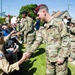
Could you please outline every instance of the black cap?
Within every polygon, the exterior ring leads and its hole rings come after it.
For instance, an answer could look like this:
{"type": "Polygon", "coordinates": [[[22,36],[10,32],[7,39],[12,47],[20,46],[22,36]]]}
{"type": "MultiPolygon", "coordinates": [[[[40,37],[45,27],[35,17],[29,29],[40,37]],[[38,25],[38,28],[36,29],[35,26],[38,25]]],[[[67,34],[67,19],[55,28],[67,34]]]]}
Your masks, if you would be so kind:
{"type": "Polygon", "coordinates": [[[26,14],[27,16],[27,11],[23,11],[19,14],[26,14]]]}

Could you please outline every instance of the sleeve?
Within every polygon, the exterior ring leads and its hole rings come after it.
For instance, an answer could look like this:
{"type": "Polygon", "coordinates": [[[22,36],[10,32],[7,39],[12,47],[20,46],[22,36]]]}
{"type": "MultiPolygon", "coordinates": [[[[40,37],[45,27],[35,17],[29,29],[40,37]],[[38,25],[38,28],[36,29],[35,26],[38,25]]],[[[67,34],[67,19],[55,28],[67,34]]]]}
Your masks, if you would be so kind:
{"type": "Polygon", "coordinates": [[[60,23],[59,32],[61,36],[61,45],[60,50],[58,56],[60,58],[63,60],[66,58],[68,58],[70,54],[70,36],[67,32],[67,29],[64,23],[63,22],[63,21],[60,23]],[[62,28],[61,26],[62,24],[62,28]],[[61,29],[61,30],[60,31],[60,29],[61,29]]]}
{"type": "Polygon", "coordinates": [[[32,23],[33,23],[32,19],[26,19],[24,22],[24,26],[20,32],[21,34],[24,30],[25,35],[26,34],[33,29],[32,23]]]}
{"type": "Polygon", "coordinates": [[[0,67],[4,72],[8,74],[9,73],[13,72],[15,70],[19,70],[19,66],[17,61],[16,63],[10,65],[8,61],[4,58],[0,60],[0,67]]]}
{"type": "Polygon", "coordinates": [[[70,27],[70,33],[75,35],[75,27],[70,27]]]}
{"type": "Polygon", "coordinates": [[[26,50],[27,52],[34,53],[36,49],[40,46],[43,39],[39,31],[36,36],[36,40],[34,42],[28,50],[26,50]]]}

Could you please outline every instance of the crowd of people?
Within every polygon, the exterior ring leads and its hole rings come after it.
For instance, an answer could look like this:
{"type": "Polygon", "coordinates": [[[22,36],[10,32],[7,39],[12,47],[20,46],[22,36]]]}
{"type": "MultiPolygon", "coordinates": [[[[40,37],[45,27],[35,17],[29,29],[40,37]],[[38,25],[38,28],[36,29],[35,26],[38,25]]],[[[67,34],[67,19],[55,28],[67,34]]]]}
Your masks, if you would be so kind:
{"type": "Polygon", "coordinates": [[[21,12],[22,17],[21,20],[16,18],[17,17],[13,16],[10,22],[10,25],[9,22],[7,20],[9,19],[7,18],[6,22],[7,23],[0,26],[0,65],[1,63],[0,70],[0,75],[2,75],[4,73],[10,74],[9,73],[14,71],[15,70],[19,70],[19,65],[21,64],[29,58],[42,43],[44,41],[45,44],[46,42],[46,75],[67,75],[68,73],[68,68],[67,63],[68,65],[68,60],[71,61],[73,61],[75,58],[75,27],[75,23],[72,23],[71,19],[67,18],[66,14],[63,19],[57,18],[55,18],[49,14],[49,12],[48,8],[45,4],[41,4],[36,7],[34,11],[37,15],[36,20],[36,22],[34,23],[32,18],[28,16],[27,11],[25,11],[21,12]],[[11,56],[15,59],[19,58],[17,57],[17,53],[19,52],[19,44],[23,44],[26,50],[23,54],[22,58],[19,60],[15,60],[17,61],[9,65],[10,61],[7,61],[7,58],[11,56]],[[40,24],[42,22],[44,22],[44,26],[41,27],[40,24]]]}

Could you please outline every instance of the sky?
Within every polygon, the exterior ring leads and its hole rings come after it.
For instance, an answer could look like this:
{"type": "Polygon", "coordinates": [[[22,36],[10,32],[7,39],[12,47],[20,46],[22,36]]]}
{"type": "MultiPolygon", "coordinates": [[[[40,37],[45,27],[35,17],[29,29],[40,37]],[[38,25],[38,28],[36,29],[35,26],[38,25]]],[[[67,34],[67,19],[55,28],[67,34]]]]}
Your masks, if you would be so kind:
{"type": "MultiPolygon", "coordinates": [[[[19,11],[23,5],[24,6],[30,4],[38,4],[36,5],[42,4],[46,4],[48,6],[50,14],[52,14],[52,11],[56,11],[60,10],[61,12],[65,10],[68,10],[71,17],[73,17],[75,20],[75,0],[2,0],[2,12],[5,12],[7,16],[8,14],[13,15],[19,16],[17,15],[19,15],[19,11]]],[[[0,1],[0,10],[1,8],[1,0],[0,1]]],[[[0,11],[1,13],[1,9],[0,11]]]]}

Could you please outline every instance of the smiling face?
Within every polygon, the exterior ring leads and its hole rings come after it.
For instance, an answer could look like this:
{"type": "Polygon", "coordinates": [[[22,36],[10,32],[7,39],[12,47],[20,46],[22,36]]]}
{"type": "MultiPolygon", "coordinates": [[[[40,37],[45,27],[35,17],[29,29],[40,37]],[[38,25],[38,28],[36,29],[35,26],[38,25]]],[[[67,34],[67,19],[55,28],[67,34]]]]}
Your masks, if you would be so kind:
{"type": "Polygon", "coordinates": [[[45,10],[43,9],[41,10],[39,10],[37,14],[37,18],[38,17],[40,21],[45,21],[46,15],[45,10]]]}

